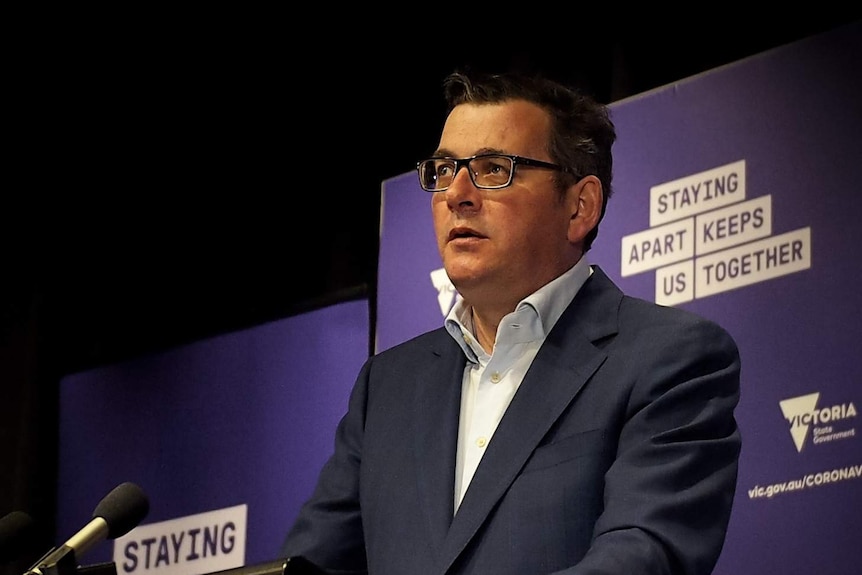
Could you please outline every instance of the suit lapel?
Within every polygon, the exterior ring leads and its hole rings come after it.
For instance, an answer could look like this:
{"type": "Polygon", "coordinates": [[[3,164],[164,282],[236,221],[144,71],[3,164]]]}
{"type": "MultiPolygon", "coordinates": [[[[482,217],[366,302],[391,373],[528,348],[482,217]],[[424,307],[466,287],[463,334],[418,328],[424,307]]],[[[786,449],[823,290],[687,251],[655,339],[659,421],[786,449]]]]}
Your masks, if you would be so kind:
{"type": "Polygon", "coordinates": [[[466,359],[461,349],[445,330],[439,330],[440,335],[431,349],[430,362],[425,364],[417,363],[417,372],[424,374],[418,386],[414,406],[414,429],[416,441],[415,460],[419,490],[428,520],[434,548],[439,550],[452,521],[454,508],[454,479],[462,382],[466,359]]]}
{"type": "MultiPolygon", "coordinates": [[[[546,339],[502,419],[476,471],[469,488],[447,534],[441,556],[441,574],[447,570],[477,532],[491,511],[508,489],[536,447],[592,374],[599,368],[607,356],[592,343],[615,332],[617,323],[616,311],[622,294],[598,268],[567,309],[546,339]]],[[[447,479],[451,485],[454,468],[447,479]]]]}

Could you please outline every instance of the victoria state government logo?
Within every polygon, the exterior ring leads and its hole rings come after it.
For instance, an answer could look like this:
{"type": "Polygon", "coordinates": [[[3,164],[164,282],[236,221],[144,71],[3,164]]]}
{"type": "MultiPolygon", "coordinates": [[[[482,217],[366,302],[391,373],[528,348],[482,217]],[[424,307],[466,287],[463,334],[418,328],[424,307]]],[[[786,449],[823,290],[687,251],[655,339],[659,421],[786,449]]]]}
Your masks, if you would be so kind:
{"type": "Polygon", "coordinates": [[[857,410],[852,402],[819,407],[820,392],[799,396],[779,401],[781,410],[790,427],[789,431],[798,452],[802,451],[806,444],[811,429],[813,438],[810,442],[816,445],[854,437],[855,433],[855,427],[850,427],[857,415],[857,410]]]}

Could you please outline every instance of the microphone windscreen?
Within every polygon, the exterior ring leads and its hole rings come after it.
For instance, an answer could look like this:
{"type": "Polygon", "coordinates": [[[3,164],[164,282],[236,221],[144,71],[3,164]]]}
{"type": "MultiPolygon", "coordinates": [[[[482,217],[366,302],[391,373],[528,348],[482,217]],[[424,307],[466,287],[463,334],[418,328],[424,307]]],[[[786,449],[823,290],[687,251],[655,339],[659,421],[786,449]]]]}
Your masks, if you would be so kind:
{"type": "Polygon", "coordinates": [[[100,501],[93,513],[93,518],[103,518],[108,525],[108,539],[114,539],[120,537],[132,530],[142,521],[149,511],[149,501],[141,488],[132,482],[124,482],[116,487],[100,501]]]}
{"type": "Polygon", "coordinates": [[[20,511],[12,511],[0,520],[0,564],[9,562],[16,559],[28,551],[33,545],[35,537],[35,522],[27,513],[20,511]]]}

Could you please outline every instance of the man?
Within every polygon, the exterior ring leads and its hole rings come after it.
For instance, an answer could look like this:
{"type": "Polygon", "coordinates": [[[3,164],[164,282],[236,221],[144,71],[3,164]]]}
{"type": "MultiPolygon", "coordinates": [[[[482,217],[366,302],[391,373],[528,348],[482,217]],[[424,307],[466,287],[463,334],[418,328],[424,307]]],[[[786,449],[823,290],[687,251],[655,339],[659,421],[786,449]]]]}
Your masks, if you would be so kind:
{"type": "Polygon", "coordinates": [[[689,313],[625,296],[598,267],[585,260],[611,193],[613,126],[605,106],[544,79],[503,75],[474,78],[456,72],[445,82],[449,111],[436,153],[418,165],[420,184],[430,193],[435,232],[445,270],[461,296],[442,327],[370,358],[361,371],[336,437],[335,452],[322,471],[317,488],[285,540],[284,555],[304,557],[332,573],[370,573],[374,575],[709,574],[723,545],[734,494],[741,441],[733,413],[739,397],[740,362],[737,347],[723,328],[689,313]]]}

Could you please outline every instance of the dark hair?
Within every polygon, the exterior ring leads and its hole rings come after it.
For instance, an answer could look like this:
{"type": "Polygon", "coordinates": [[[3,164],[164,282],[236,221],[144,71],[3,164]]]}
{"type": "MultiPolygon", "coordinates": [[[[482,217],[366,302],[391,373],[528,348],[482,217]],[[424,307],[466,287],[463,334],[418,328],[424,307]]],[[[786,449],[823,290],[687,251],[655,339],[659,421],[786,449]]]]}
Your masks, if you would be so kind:
{"type": "MultiPolygon", "coordinates": [[[[518,73],[494,74],[476,74],[463,71],[455,71],[446,77],[443,85],[448,114],[456,106],[462,104],[491,104],[514,100],[523,100],[536,104],[548,112],[552,125],[548,143],[548,152],[554,162],[566,167],[572,173],[582,177],[591,173],[600,179],[603,190],[603,200],[600,221],[604,216],[608,200],[612,193],[612,156],[611,149],[616,137],[615,129],[607,107],[586,94],[545,77],[518,73]]],[[[589,249],[598,232],[598,224],[585,238],[584,251],[589,249]]],[[[564,187],[571,183],[571,177],[564,173],[560,185],[564,187]]]]}

